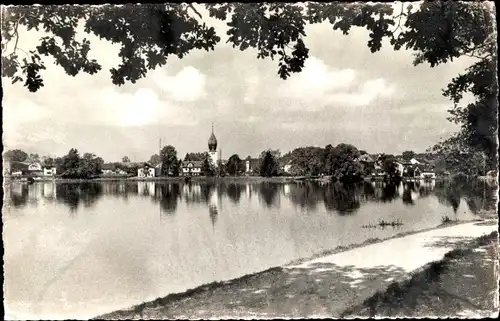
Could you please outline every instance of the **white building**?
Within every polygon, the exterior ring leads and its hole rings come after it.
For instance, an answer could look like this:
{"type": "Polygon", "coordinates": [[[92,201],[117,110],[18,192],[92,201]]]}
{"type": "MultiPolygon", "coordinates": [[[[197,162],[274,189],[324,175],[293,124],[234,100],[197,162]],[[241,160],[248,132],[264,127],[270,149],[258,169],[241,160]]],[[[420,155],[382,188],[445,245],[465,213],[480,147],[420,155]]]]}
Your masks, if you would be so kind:
{"type": "Polygon", "coordinates": [[[42,168],[41,164],[36,162],[37,163],[33,163],[29,164],[28,169],[30,171],[41,171],[42,169],[42,168]]]}
{"type": "Polygon", "coordinates": [[[150,177],[155,177],[156,172],[155,167],[153,167],[147,164],[145,164],[145,166],[138,168],[138,174],[137,176],[141,178],[150,177]]]}
{"type": "Polygon", "coordinates": [[[182,161],[181,172],[182,176],[197,176],[201,175],[201,173],[202,161],[182,161]]]}
{"type": "Polygon", "coordinates": [[[44,166],[43,171],[44,176],[55,176],[56,174],[56,167],[45,167],[44,166]]]}

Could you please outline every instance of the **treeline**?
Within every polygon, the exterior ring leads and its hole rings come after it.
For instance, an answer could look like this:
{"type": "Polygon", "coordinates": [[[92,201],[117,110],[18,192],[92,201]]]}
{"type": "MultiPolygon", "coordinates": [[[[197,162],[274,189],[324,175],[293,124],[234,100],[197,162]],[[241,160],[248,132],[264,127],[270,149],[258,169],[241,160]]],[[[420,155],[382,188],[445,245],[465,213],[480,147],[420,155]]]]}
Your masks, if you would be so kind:
{"type": "Polygon", "coordinates": [[[10,161],[19,162],[40,163],[41,166],[50,168],[55,167],[58,175],[64,178],[79,178],[86,179],[96,177],[100,175],[102,170],[102,165],[104,164],[104,160],[92,153],[85,153],[81,156],[77,149],[72,148],[66,156],[53,158],[47,156],[41,157],[37,154],[30,154],[18,149],[7,151],[4,155],[4,159],[10,161]]]}

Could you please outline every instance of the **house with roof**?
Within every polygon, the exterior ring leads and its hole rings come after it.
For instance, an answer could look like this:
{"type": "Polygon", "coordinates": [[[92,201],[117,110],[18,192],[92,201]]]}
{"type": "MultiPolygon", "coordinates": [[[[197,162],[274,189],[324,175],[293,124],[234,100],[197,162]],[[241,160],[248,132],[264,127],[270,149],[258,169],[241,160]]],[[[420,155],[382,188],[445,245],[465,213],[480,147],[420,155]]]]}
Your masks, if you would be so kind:
{"type": "Polygon", "coordinates": [[[142,163],[142,166],[139,166],[137,172],[137,176],[141,178],[145,178],[148,177],[148,178],[152,177],[156,177],[156,175],[157,171],[155,167],[148,163],[142,163]]]}
{"type": "Polygon", "coordinates": [[[30,163],[25,162],[13,161],[9,161],[5,163],[5,172],[13,176],[21,176],[27,174],[29,170],[28,171],[30,163]]]}
{"type": "Polygon", "coordinates": [[[120,164],[114,163],[106,163],[102,165],[101,170],[103,176],[125,176],[129,173],[121,167],[120,164]]]}
{"type": "MultiPolygon", "coordinates": [[[[419,178],[420,177],[422,179],[432,179],[436,178],[436,175],[433,167],[428,165],[417,165],[418,171],[420,174],[419,178]]],[[[415,176],[416,178],[416,175],[415,176]]]]}
{"type": "Polygon", "coordinates": [[[102,165],[101,169],[102,175],[106,176],[113,175],[116,168],[116,165],[112,163],[106,163],[102,165]]]}
{"type": "Polygon", "coordinates": [[[202,171],[201,172],[202,166],[203,161],[193,161],[189,160],[187,161],[182,161],[180,172],[181,177],[182,176],[200,176],[202,171]]]}
{"type": "Polygon", "coordinates": [[[375,162],[373,158],[368,154],[363,154],[358,157],[358,161],[362,163],[371,164],[373,164],[375,162]]]}

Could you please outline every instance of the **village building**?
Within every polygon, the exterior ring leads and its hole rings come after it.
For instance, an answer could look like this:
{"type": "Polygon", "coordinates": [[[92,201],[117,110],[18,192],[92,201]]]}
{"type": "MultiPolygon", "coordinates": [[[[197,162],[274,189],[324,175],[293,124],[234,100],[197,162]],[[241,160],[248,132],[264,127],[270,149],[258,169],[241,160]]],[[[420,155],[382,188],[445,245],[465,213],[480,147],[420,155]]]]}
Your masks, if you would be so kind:
{"type": "Polygon", "coordinates": [[[156,167],[148,163],[143,163],[141,167],[140,165],[137,171],[137,176],[141,178],[149,178],[156,177],[157,171],[156,167]]]}
{"type": "Polygon", "coordinates": [[[182,164],[180,174],[183,176],[197,176],[201,175],[202,161],[182,161],[182,164]]]}

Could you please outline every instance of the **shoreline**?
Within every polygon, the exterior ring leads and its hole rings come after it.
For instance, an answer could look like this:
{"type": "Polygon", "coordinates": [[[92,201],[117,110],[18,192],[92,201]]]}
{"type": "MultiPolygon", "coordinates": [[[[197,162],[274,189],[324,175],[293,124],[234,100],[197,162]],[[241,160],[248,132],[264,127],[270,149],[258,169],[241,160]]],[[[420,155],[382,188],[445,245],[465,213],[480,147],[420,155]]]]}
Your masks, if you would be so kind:
{"type": "MultiPolygon", "coordinates": [[[[327,183],[331,181],[329,176],[321,177],[286,176],[265,177],[259,176],[233,176],[215,177],[195,176],[189,181],[194,182],[255,182],[259,183],[263,182],[280,183],[305,182],[322,182],[327,183]]],[[[39,182],[68,183],[80,183],[103,182],[176,182],[185,183],[185,176],[180,176],[178,177],[100,177],[89,179],[61,178],[45,177],[41,177],[34,180],[34,183],[39,182]]],[[[18,178],[8,177],[4,177],[4,183],[11,183],[17,182],[22,183],[28,183],[27,178],[25,177],[18,178]]],[[[366,177],[362,181],[369,182],[383,181],[382,179],[370,177],[366,177]]],[[[438,177],[428,181],[442,181],[451,180],[451,177],[438,177]]],[[[401,182],[426,181],[425,179],[402,179],[401,182]]]]}
{"type": "Polygon", "coordinates": [[[369,239],[361,243],[344,246],[339,246],[335,248],[317,253],[305,258],[297,259],[282,265],[269,268],[262,271],[248,274],[230,280],[216,281],[200,285],[182,292],[171,293],[153,300],[141,303],[94,317],[90,320],[97,320],[106,318],[111,319],[118,319],[130,314],[132,312],[138,312],[146,308],[162,305],[166,305],[176,301],[188,298],[193,295],[206,291],[214,290],[221,287],[270,274],[281,271],[291,265],[297,265],[310,260],[359,248],[362,248],[372,244],[381,243],[390,240],[407,236],[463,224],[475,222],[484,222],[493,225],[497,224],[497,220],[476,219],[478,220],[460,221],[438,225],[438,226],[421,230],[399,233],[391,237],[382,239],[378,238],[373,239],[369,239]]]}
{"type": "MultiPolygon", "coordinates": [[[[289,176],[266,177],[256,176],[235,176],[213,177],[208,177],[200,176],[198,177],[191,177],[191,182],[215,182],[219,181],[226,182],[262,182],[283,183],[307,181],[319,181],[328,182],[329,178],[313,178],[289,176]]],[[[70,183],[81,183],[104,182],[176,182],[185,183],[185,177],[181,176],[179,177],[151,177],[147,178],[131,177],[102,177],[90,179],[53,178],[47,178],[43,177],[35,180],[34,183],[39,182],[70,183]]],[[[9,183],[17,182],[22,183],[27,183],[26,178],[16,179],[8,177],[4,177],[4,182],[9,183]]]]}

